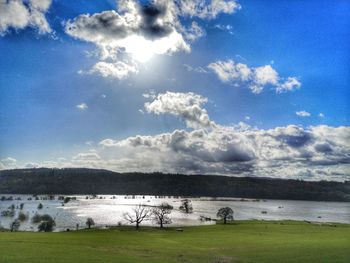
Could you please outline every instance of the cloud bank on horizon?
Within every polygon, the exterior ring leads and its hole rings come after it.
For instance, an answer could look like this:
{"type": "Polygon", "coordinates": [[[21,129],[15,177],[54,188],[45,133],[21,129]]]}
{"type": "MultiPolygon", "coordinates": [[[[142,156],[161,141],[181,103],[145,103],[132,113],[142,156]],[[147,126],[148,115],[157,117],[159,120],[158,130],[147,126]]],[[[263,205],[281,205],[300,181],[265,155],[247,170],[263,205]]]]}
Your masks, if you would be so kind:
{"type": "MultiPolygon", "coordinates": [[[[62,160],[58,162],[28,163],[27,167],[49,166],[54,167],[87,167],[98,168],[102,167],[120,171],[130,171],[149,172],[158,171],[176,173],[223,174],[246,176],[256,176],[290,178],[299,178],[315,180],[342,180],[348,177],[350,158],[350,126],[331,127],[326,125],[312,126],[308,128],[292,125],[265,130],[254,128],[244,123],[233,126],[223,126],[211,121],[206,111],[202,106],[208,100],[197,94],[168,92],[159,95],[151,102],[146,102],[144,106],[147,112],[155,114],[171,114],[183,119],[188,129],[177,129],[173,131],[150,136],[144,135],[133,136],[120,140],[116,140],[108,138],[100,141],[95,149],[76,154],[71,160],[62,160]]],[[[16,164],[16,160],[12,158],[3,159],[1,164],[12,167],[16,164]]]]}
{"type": "MultiPolygon", "coordinates": [[[[346,88],[348,76],[331,71],[347,69],[346,58],[335,66],[327,64],[329,58],[325,55],[324,61],[312,61],[307,56],[308,66],[302,56],[294,56],[316,49],[307,45],[314,40],[310,34],[299,44],[284,49],[278,42],[287,38],[278,33],[278,25],[266,25],[264,33],[275,30],[269,38],[282,37],[272,43],[259,36],[247,19],[260,17],[253,11],[255,7],[265,12],[258,2],[246,6],[242,0],[154,0],[150,1],[118,0],[113,7],[108,3],[97,3],[85,10],[81,4],[46,0],[0,0],[0,48],[7,49],[4,61],[10,61],[9,51],[19,49],[13,43],[20,45],[22,53],[11,57],[24,57],[18,64],[0,63],[0,68],[5,74],[0,82],[9,87],[4,94],[1,119],[6,125],[0,140],[0,169],[10,169],[18,167],[89,167],[125,171],[215,174],[293,178],[312,180],[350,180],[350,141],[349,110],[346,99],[349,94],[346,88]],[[40,43],[41,57],[34,57],[25,47],[35,48],[40,43]],[[255,50],[274,53],[268,63],[255,50]],[[319,90],[331,95],[329,104],[324,102],[324,96],[319,90]],[[29,113],[19,112],[19,105],[26,107],[29,113]],[[329,85],[330,80],[340,88],[334,90],[329,85]],[[35,62],[40,65],[37,71],[31,67],[35,62]],[[36,155],[29,152],[36,147],[36,155]],[[288,53],[275,52],[278,48],[288,53]],[[42,138],[40,129],[46,130],[42,138]],[[288,56],[289,51],[294,57],[288,56]]],[[[290,29],[290,41],[299,36],[293,30],[297,25],[292,21],[284,26],[290,29]]],[[[339,30],[346,26],[350,22],[342,22],[339,30]]],[[[347,54],[340,46],[338,53],[347,54]]],[[[280,4],[275,7],[284,10],[284,5],[280,4]]],[[[330,46],[333,40],[327,38],[330,46]]]]}

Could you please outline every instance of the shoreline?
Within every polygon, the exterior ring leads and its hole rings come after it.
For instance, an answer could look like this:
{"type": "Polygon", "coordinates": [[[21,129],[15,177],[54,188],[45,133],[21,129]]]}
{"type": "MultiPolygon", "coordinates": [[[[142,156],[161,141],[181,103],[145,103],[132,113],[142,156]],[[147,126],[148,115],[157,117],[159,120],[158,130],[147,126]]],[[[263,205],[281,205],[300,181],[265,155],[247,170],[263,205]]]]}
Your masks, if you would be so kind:
{"type": "MultiPolygon", "coordinates": [[[[236,220],[230,221],[225,225],[235,225],[246,224],[244,225],[253,224],[261,224],[284,225],[305,225],[327,227],[336,227],[340,226],[345,227],[350,227],[350,223],[326,222],[313,221],[301,220],[287,220],[289,219],[281,220],[276,220],[254,219],[247,219],[245,220],[236,220]]],[[[165,226],[161,229],[160,227],[147,225],[141,225],[139,230],[149,230],[172,231],[176,231],[179,229],[185,230],[191,228],[202,228],[224,225],[221,221],[217,220],[213,224],[199,225],[173,225],[165,226]]],[[[135,230],[135,225],[112,225],[100,226],[96,226],[90,228],[92,229],[84,228],[77,229],[62,230],[47,232],[48,233],[56,233],[73,232],[96,231],[121,230],[135,230]]],[[[11,233],[40,233],[39,231],[21,230],[14,231],[11,233]]],[[[1,225],[0,232],[11,232],[9,228],[3,228],[1,225]]]]}

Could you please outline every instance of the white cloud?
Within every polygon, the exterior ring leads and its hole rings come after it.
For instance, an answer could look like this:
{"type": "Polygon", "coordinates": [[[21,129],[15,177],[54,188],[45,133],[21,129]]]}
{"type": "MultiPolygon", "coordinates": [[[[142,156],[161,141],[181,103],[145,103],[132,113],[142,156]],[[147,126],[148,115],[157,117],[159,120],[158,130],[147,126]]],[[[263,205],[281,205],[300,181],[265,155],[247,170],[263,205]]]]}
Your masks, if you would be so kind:
{"type": "MultiPolygon", "coordinates": [[[[174,0],[153,0],[149,5],[141,4],[136,0],[119,0],[117,10],[108,10],[103,12],[92,14],[84,14],[67,21],[65,27],[65,32],[75,38],[95,44],[99,51],[99,57],[100,61],[91,69],[86,72],[97,73],[104,77],[116,77],[120,79],[119,70],[114,74],[117,63],[123,63],[123,67],[127,66],[132,69],[129,73],[138,73],[135,69],[135,64],[145,62],[155,55],[171,54],[182,51],[187,52],[191,51],[190,43],[205,35],[204,29],[200,27],[196,21],[192,21],[188,28],[183,25],[180,18],[184,16],[197,17],[203,19],[212,19],[221,13],[231,14],[240,8],[236,1],[232,0],[213,0],[209,1],[205,0],[186,1],[174,0]]],[[[128,74],[122,74],[122,78],[128,76],[128,74]]]]}
{"type": "MultiPolygon", "coordinates": [[[[119,70],[110,69],[114,64],[114,68],[123,64],[123,72],[125,68],[132,68],[130,72],[137,73],[136,69],[128,63],[125,57],[129,60],[135,60],[143,63],[156,54],[170,54],[180,51],[190,52],[190,46],[186,42],[182,33],[183,29],[177,18],[174,5],[167,1],[154,1],[152,5],[141,5],[135,0],[120,0],[117,10],[111,10],[90,15],[88,14],[81,15],[71,20],[67,21],[65,28],[66,33],[75,38],[94,43],[100,51],[100,64],[96,64],[92,72],[96,72],[101,73],[101,63],[108,63],[107,74],[101,74],[104,78],[110,76],[120,78],[119,70]]],[[[192,36],[200,34],[198,27],[192,29],[192,36]]],[[[102,64],[104,73],[106,69],[107,64],[102,64]]],[[[123,78],[126,73],[121,73],[123,78]]]]}
{"type": "Polygon", "coordinates": [[[31,27],[37,29],[39,34],[44,34],[52,32],[52,30],[46,19],[45,14],[48,10],[51,4],[51,0],[31,0],[27,1],[17,0],[0,0],[0,35],[4,35],[8,33],[10,29],[18,30],[23,29],[27,27],[31,27]]]}
{"type": "Polygon", "coordinates": [[[16,168],[17,160],[11,157],[7,157],[5,158],[0,160],[0,169],[11,169],[16,168]]]}
{"type": "Polygon", "coordinates": [[[264,130],[242,124],[235,126],[222,126],[218,125],[211,129],[177,130],[171,132],[158,134],[150,136],[138,135],[120,140],[106,139],[100,142],[98,148],[89,151],[76,154],[70,161],[65,159],[61,160],[27,164],[27,167],[81,167],[102,168],[125,172],[151,172],[158,171],[172,173],[222,174],[231,175],[314,180],[349,180],[350,164],[350,127],[332,127],[323,125],[304,128],[293,125],[264,130]]]}
{"type": "Polygon", "coordinates": [[[73,157],[73,160],[78,161],[96,161],[101,160],[101,157],[95,152],[88,152],[86,153],[80,153],[73,157]]]}
{"type": "Polygon", "coordinates": [[[297,111],[296,114],[297,115],[301,117],[310,117],[311,115],[309,112],[305,111],[297,111]]]}
{"type": "Polygon", "coordinates": [[[49,8],[51,4],[52,0],[31,0],[28,2],[30,2],[32,7],[38,10],[43,11],[47,11],[49,8]]]}
{"type": "Polygon", "coordinates": [[[231,14],[240,9],[241,7],[236,0],[181,0],[177,0],[181,14],[185,16],[196,17],[203,19],[213,19],[217,17],[221,13],[231,14]]]}
{"type": "MultiPolygon", "coordinates": [[[[262,176],[314,180],[344,180],[349,179],[350,165],[350,127],[332,127],[323,125],[304,128],[294,125],[290,125],[267,130],[254,128],[242,123],[236,126],[223,126],[216,124],[206,128],[198,124],[198,120],[194,117],[196,125],[187,125],[194,130],[177,130],[152,136],[138,135],[121,140],[105,139],[98,144],[102,147],[97,150],[102,160],[100,164],[119,171],[136,171],[151,172],[156,171],[186,173],[217,174],[234,174],[244,176],[262,176]]],[[[192,116],[191,105],[203,105],[207,99],[195,94],[181,93],[171,94],[165,93],[157,96],[152,103],[144,105],[146,109],[152,104],[150,112],[159,114],[168,113],[176,115],[187,121],[188,116],[192,116]],[[185,101],[194,100],[192,104],[185,101]]]]}
{"type": "Polygon", "coordinates": [[[86,103],[82,103],[77,105],[76,104],[76,108],[83,111],[87,109],[88,107],[86,103]]]}
{"type": "Polygon", "coordinates": [[[220,61],[220,60],[215,62],[208,65],[208,68],[215,72],[220,80],[224,82],[228,82],[236,80],[242,81],[246,81],[250,78],[252,74],[252,70],[245,64],[240,63],[236,63],[232,60],[224,61],[220,61]]]}
{"type": "Polygon", "coordinates": [[[317,115],[321,118],[324,118],[326,116],[322,113],[320,113],[317,115]]]}
{"type": "Polygon", "coordinates": [[[259,67],[258,67],[254,69],[254,73],[253,75],[254,81],[257,85],[262,86],[269,84],[274,85],[276,85],[278,82],[278,74],[275,69],[272,68],[271,65],[267,65],[259,67]]]}
{"type": "Polygon", "coordinates": [[[149,136],[140,135],[117,141],[110,139],[106,139],[99,144],[103,147],[99,150],[103,160],[103,164],[107,164],[112,169],[120,171],[154,171],[211,174],[234,174],[244,176],[261,176],[321,180],[344,180],[349,179],[350,163],[350,139],[350,127],[341,127],[317,126],[306,129],[292,125],[266,130],[259,130],[246,126],[243,130],[238,127],[218,126],[210,130],[198,129],[190,131],[181,130],[149,136]]]}
{"type": "Polygon", "coordinates": [[[301,87],[301,84],[297,78],[293,77],[288,77],[286,81],[277,86],[276,91],[277,93],[281,93],[298,89],[301,87]]]}
{"type": "Polygon", "coordinates": [[[185,67],[187,71],[191,72],[202,73],[207,73],[209,72],[205,69],[201,67],[193,67],[187,64],[182,65],[185,67]]]}
{"type": "Polygon", "coordinates": [[[222,82],[227,83],[238,83],[245,84],[253,93],[257,94],[262,92],[265,86],[269,85],[275,88],[276,93],[280,93],[293,90],[297,88],[300,88],[301,84],[295,77],[289,77],[284,82],[279,76],[278,72],[270,65],[266,65],[254,68],[247,67],[248,65],[241,63],[237,63],[232,60],[223,61],[219,60],[209,64],[208,68],[213,71],[222,82]]]}
{"type": "Polygon", "coordinates": [[[145,105],[145,109],[150,113],[161,114],[170,114],[182,117],[185,121],[187,126],[191,128],[208,127],[215,125],[209,118],[208,114],[206,110],[202,108],[202,105],[206,103],[207,99],[199,95],[190,92],[188,93],[184,93],[166,92],[166,93],[158,95],[154,101],[150,103],[148,101],[145,105]]]}
{"type": "Polygon", "coordinates": [[[198,23],[194,22],[193,21],[191,25],[185,32],[185,38],[189,40],[190,41],[194,41],[198,39],[199,38],[203,37],[205,34],[206,33],[204,29],[199,26],[198,23]]]}
{"type": "MultiPolygon", "coordinates": [[[[61,167],[83,167],[104,168],[124,172],[138,171],[143,172],[151,172],[158,171],[172,173],[224,174],[228,175],[272,177],[281,178],[315,180],[349,180],[350,168],[350,126],[333,127],[325,125],[313,126],[306,128],[294,125],[269,129],[259,129],[251,127],[243,122],[233,126],[225,126],[213,124],[203,106],[208,100],[195,93],[176,93],[169,92],[157,95],[152,102],[145,105],[146,111],[157,114],[172,114],[184,119],[189,127],[185,130],[178,129],[173,131],[152,135],[138,135],[119,140],[108,138],[103,140],[92,150],[76,154],[71,160],[41,162],[38,166],[61,167]]],[[[13,159],[4,160],[0,163],[16,163],[13,159]]]]}
{"type": "Polygon", "coordinates": [[[106,139],[102,141],[98,144],[103,146],[106,147],[110,147],[114,146],[117,142],[117,141],[110,139],[106,139]]]}
{"type": "Polygon", "coordinates": [[[88,71],[89,74],[96,73],[97,73],[103,77],[110,77],[119,79],[123,79],[127,77],[131,74],[139,72],[138,71],[138,67],[134,64],[128,64],[121,61],[117,61],[113,63],[111,63],[100,61],[94,65],[92,69],[88,71]]]}
{"type": "Polygon", "coordinates": [[[155,94],[154,90],[152,90],[148,93],[146,93],[142,94],[143,97],[147,99],[155,99],[156,98],[156,94],[155,94]]]}
{"type": "Polygon", "coordinates": [[[232,35],[234,34],[233,30],[233,26],[228,24],[226,25],[221,24],[217,24],[213,27],[219,29],[223,31],[225,31],[232,35]]]}

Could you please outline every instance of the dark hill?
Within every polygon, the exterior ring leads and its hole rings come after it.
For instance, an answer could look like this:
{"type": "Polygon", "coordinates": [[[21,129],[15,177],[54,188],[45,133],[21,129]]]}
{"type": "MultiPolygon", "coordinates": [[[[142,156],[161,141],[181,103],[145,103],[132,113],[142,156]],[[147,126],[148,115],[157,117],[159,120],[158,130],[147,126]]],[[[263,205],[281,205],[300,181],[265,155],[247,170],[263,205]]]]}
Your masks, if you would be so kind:
{"type": "Polygon", "coordinates": [[[55,169],[41,168],[36,169],[24,169],[6,170],[0,171],[0,194],[79,194],[152,195],[191,196],[232,197],[248,198],[271,199],[306,200],[325,201],[350,201],[350,182],[328,182],[324,181],[314,182],[294,180],[263,178],[216,176],[202,175],[188,175],[153,173],[149,174],[137,173],[118,173],[105,170],[78,168],[55,169]]]}

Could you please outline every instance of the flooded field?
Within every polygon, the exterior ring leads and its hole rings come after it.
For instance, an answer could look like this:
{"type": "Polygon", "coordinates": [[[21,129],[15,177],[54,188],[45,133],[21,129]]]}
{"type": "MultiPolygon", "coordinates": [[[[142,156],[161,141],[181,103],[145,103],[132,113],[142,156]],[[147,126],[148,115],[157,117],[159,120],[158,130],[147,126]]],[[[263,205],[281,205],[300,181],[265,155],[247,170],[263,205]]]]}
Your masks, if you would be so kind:
{"type": "MultiPolygon", "coordinates": [[[[149,207],[156,206],[164,202],[168,203],[174,207],[170,216],[172,220],[171,226],[182,226],[212,224],[216,221],[205,220],[201,220],[203,217],[215,219],[219,208],[228,206],[232,208],[234,212],[234,219],[239,220],[253,219],[276,220],[290,219],[295,220],[302,220],[320,222],[329,222],[350,223],[350,203],[340,202],[289,201],[287,200],[262,200],[227,198],[209,198],[205,197],[197,198],[190,198],[193,208],[193,213],[187,214],[180,211],[179,207],[181,204],[182,197],[131,196],[109,195],[87,196],[71,196],[69,201],[65,203],[64,196],[45,196],[15,195],[2,195],[0,203],[0,225],[5,228],[9,228],[10,223],[19,216],[19,212],[25,214],[27,219],[21,222],[20,230],[29,231],[37,231],[37,224],[32,223],[31,218],[36,214],[50,214],[55,220],[56,224],[55,231],[64,231],[68,229],[84,228],[87,217],[92,217],[96,224],[95,227],[103,227],[114,226],[119,224],[126,225],[127,223],[123,216],[126,212],[130,212],[136,205],[141,204],[149,207]],[[7,216],[5,211],[10,212],[7,216]],[[38,209],[40,203],[42,208],[38,209]]],[[[150,220],[143,222],[143,225],[152,225],[155,223],[150,220]]]]}

